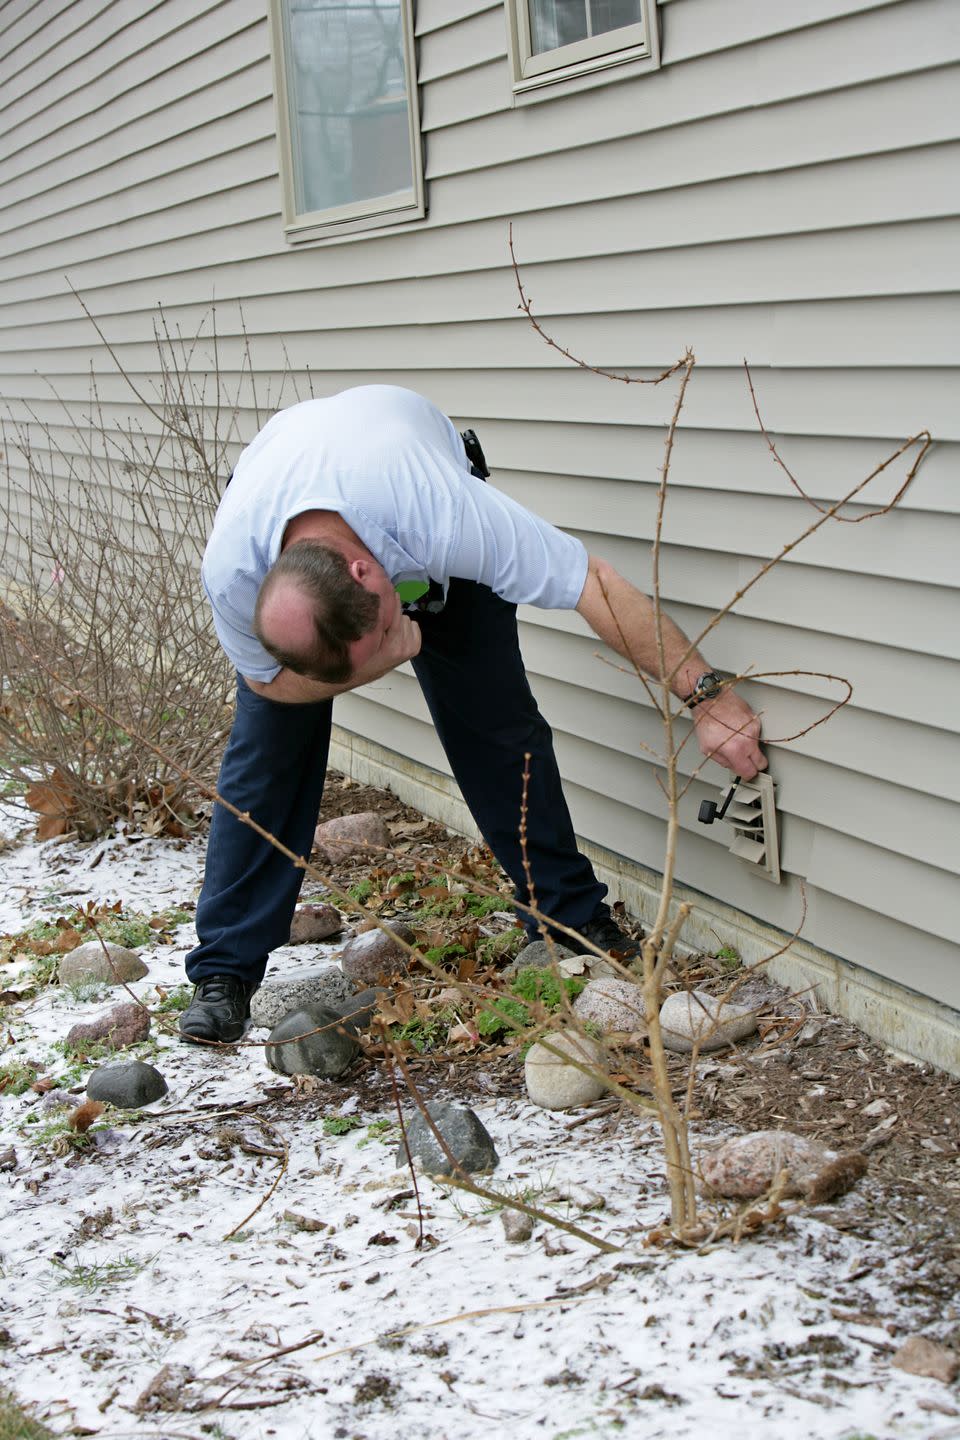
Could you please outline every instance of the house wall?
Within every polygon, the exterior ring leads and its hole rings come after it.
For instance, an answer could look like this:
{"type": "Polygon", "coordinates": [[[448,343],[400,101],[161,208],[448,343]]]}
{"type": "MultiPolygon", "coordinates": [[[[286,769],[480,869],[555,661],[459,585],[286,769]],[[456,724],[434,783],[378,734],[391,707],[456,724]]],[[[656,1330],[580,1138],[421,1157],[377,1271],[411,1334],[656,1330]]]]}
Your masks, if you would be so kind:
{"type": "MultiPolygon", "coordinates": [[[[810,725],[837,687],[794,673],[744,686],[763,713],[782,821],[783,884],[775,888],[727,854],[722,828],[697,825],[697,803],[712,790],[697,780],[684,803],[680,875],[685,885],[789,932],[804,918],[805,942],[960,1008],[960,749],[958,408],[956,402],[960,7],[948,0],[805,0],[786,6],[759,0],[660,0],[661,70],[515,108],[510,103],[504,12],[500,0],[420,0],[416,10],[429,215],[424,222],[292,249],[283,241],[266,0],[11,1],[0,8],[0,394],[49,422],[62,443],[73,444],[59,401],[84,406],[92,360],[104,416],[156,421],[133,401],[70,289],[77,289],[141,390],[157,373],[152,333],[157,303],[189,335],[216,296],[220,369],[242,386],[241,438],[253,435],[268,385],[289,362],[302,390],[321,394],[376,379],[413,386],[481,435],[497,484],[601,552],[647,589],[658,469],[677,386],[622,386],[573,368],[518,316],[507,223],[538,315],[563,344],[600,366],[654,374],[691,346],[698,359],[673,460],[662,573],[669,611],[692,632],[814,515],[774,464],[757,429],[741,362],[748,356],[766,421],[790,466],[822,502],[837,499],[909,435],[927,427],[938,442],[895,513],[862,525],[830,525],[788,556],[710,637],[706,653],[719,668],[825,672],[850,678],[855,698],[827,725],[788,745],[777,740],[810,725]],[[248,345],[260,391],[242,375],[248,345]]],[[[552,724],[578,830],[589,840],[654,872],[662,865],[663,805],[647,747],[659,741],[653,711],[637,681],[596,659],[597,646],[575,614],[524,611],[521,638],[535,689],[552,724]]],[[[413,676],[403,671],[337,703],[337,721],[361,740],[442,772],[446,769],[413,676]]],[[[902,460],[867,492],[872,505],[890,498],[906,471],[902,460]]]]}

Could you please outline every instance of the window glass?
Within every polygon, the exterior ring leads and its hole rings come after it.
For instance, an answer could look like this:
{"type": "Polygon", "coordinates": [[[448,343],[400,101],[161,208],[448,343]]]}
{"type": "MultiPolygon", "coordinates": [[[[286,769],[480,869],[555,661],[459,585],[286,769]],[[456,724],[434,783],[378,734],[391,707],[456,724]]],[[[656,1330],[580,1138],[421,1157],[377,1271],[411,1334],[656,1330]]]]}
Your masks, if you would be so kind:
{"type": "Polygon", "coordinates": [[[287,44],[287,90],[296,212],[304,215],[410,191],[414,184],[409,106],[410,82],[406,66],[401,0],[282,0],[282,15],[287,44]]]}
{"type": "Polygon", "coordinates": [[[543,53],[626,26],[640,23],[642,19],[642,0],[528,0],[531,37],[531,52],[535,54],[543,53]]]}

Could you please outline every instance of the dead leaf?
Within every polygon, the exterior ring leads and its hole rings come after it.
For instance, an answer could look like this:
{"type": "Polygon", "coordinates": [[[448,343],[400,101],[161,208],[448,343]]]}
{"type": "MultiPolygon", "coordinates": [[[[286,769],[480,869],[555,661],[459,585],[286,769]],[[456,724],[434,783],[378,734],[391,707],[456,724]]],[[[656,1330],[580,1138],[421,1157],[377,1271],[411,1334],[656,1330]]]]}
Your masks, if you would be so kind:
{"type": "Polygon", "coordinates": [[[57,767],[48,780],[35,783],[26,792],[24,799],[29,808],[42,817],[37,826],[37,839],[45,840],[67,833],[71,826],[70,817],[76,813],[77,807],[73,782],[57,767]]]}

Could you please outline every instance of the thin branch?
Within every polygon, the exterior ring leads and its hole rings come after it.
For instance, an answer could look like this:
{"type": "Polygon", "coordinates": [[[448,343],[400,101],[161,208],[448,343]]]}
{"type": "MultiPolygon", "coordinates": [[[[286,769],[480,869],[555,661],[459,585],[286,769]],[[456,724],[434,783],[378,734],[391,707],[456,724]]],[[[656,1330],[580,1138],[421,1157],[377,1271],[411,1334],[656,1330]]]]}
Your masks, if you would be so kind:
{"type": "Polygon", "coordinates": [[[537,319],[532,310],[532,299],[527,296],[520,273],[513,242],[513,226],[511,220],[508,230],[508,241],[513,271],[520,300],[518,307],[523,312],[534,329],[547,345],[580,368],[607,379],[629,384],[660,384],[683,368],[686,363],[686,356],[655,377],[639,377],[610,371],[590,364],[560,344],[550,336],[537,319]]]}
{"type": "MultiPolygon", "coordinates": [[[[932,438],[928,431],[921,431],[876,470],[869,478],[873,478],[889,465],[908,446],[922,437],[926,437],[924,446],[899,489],[889,503],[882,507],[867,511],[857,516],[844,516],[835,512],[832,517],[843,523],[858,524],[865,520],[882,516],[896,506],[915,477],[921,461],[932,443],[932,438]]],[[[830,512],[807,493],[780,455],[774,442],[771,438],[761,414],[749,364],[744,357],[743,364],[753,407],[760,431],[775,461],[800,496],[824,517],[830,512]]]]}

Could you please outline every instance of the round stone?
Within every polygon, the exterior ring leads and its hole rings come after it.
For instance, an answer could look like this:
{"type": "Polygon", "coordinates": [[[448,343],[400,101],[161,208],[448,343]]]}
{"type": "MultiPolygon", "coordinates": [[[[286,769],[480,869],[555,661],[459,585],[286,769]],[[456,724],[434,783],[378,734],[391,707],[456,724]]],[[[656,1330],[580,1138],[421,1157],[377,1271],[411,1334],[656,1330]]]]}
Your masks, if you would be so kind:
{"type": "Polygon", "coordinates": [[[660,1010],[660,1022],[665,1048],[678,1053],[690,1053],[697,1040],[701,1051],[715,1050],[732,1044],[755,1032],[757,1027],[757,1011],[751,1007],[730,1002],[722,1003],[715,997],[703,991],[677,992],[667,997],[660,1010]]]}
{"type": "Polygon", "coordinates": [[[395,974],[405,974],[409,968],[409,955],[403,944],[411,945],[415,938],[413,931],[407,926],[397,922],[386,922],[385,928],[375,928],[363,932],[349,941],[340,955],[340,963],[343,973],[355,988],[368,988],[395,974]]]}
{"type": "Polygon", "coordinates": [[[89,1022],[79,1022],[70,1029],[65,1037],[66,1043],[71,1049],[81,1052],[94,1044],[101,1044],[107,1048],[116,1051],[146,1039],[150,1029],[150,1014],[144,1007],[132,1001],[118,1004],[89,1022]]]}
{"type": "Polygon", "coordinates": [[[122,1109],[137,1109],[154,1102],[167,1093],[167,1084],[161,1073],[153,1065],[137,1060],[102,1066],[89,1076],[86,1092],[89,1099],[109,1104],[122,1109]]]}
{"type": "Polygon", "coordinates": [[[58,972],[61,986],[88,981],[96,981],[106,985],[118,985],[140,979],[147,975],[148,967],[137,953],[127,948],[110,942],[102,943],[98,940],[90,940],[64,955],[59,962],[58,972]]]}
{"type": "Polygon", "coordinates": [[[586,1104],[602,1096],[607,1088],[603,1078],[605,1065],[603,1049],[596,1041],[572,1031],[557,1031],[532,1046],[525,1060],[524,1075],[528,1096],[533,1103],[545,1109],[563,1110],[586,1104]]]}
{"type": "Polygon", "coordinates": [[[574,952],[560,943],[549,944],[541,939],[529,943],[520,951],[518,955],[504,971],[504,975],[514,975],[526,968],[550,968],[564,959],[573,958],[574,952]]]}
{"type": "Polygon", "coordinates": [[[363,812],[331,819],[318,825],[315,832],[315,846],[327,861],[334,864],[355,855],[362,856],[375,861],[380,860],[391,845],[391,835],[384,820],[375,812],[363,812]]]}
{"type": "MultiPolygon", "coordinates": [[[[430,1101],[426,1108],[433,1123],[458,1166],[471,1173],[490,1172],[500,1162],[491,1137],[476,1114],[469,1107],[455,1102],[430,1101]]],[[[401,1141],[395,1162],[399,1168],[407,1163],[407,1145],[413,1159],[418,1160],[427,1174],[452,1174],[455,1168],[441,1147],[428,1121],[422,1112],[418,1111],[406,1123],[406,1145],[401,1141]]]]}
{"type": "Polygon", "coordinates": [[[335,906],[325,903],[305,903],[297,907],[291,922],[289,944],[293,945],[318,942],[341,932],[344,927],[343,917],[335,906]]]}
{"type": "Polygon", "coordinates": [[[784,1131],[766,1130],[733,1137],[702,1158],[700,1174],[704,1183],[715,1194],[738,1199],[756,1198],[766,1193],[784,1169],[788,1174],[786,1194],[793,1195],[807,1192],[826,1168],[842,1158],[815,1140],[784,1131]]]}
{"type": "Polygon", "coordinates": [[[573,1005],[573,1010],[581,1020],[594,1022],[603,1033],[636,1031],[644,1025],[645,1011],[642,988],[637,984],[613,977],[589,980],[573,1005]]]}
{"type": "Polygon", "coordinates": [[[345,1027],[353,1034],[369,1029],[375,1014],[381,995],[391,999],[393,992],[381,987],[362,990],[332,1007],[341,1018],[345,1027]]]}
{"type": "Polygon", "coordinates": [[[275,1072],[286,1075],[311,1075],[323,1078],[335,1078],[346,1071],[360,1051],[360,1046],[335,1010],[323,1006],[303,1006],[287,1014],[272,1029],[265,1050],[266,1063],[275,1072]]]}
{"type": "Polygon", "coordinates": [[[277,978],[268,978],[252,996],[250,1004],[250,1016],[252,1025],[263,1028],[272,1028],[286,1015],[305,1006],[319,1005],[333,1008],[349,998],[353,988],[337,965],[328,965],[305,968],[277,978]]]}

